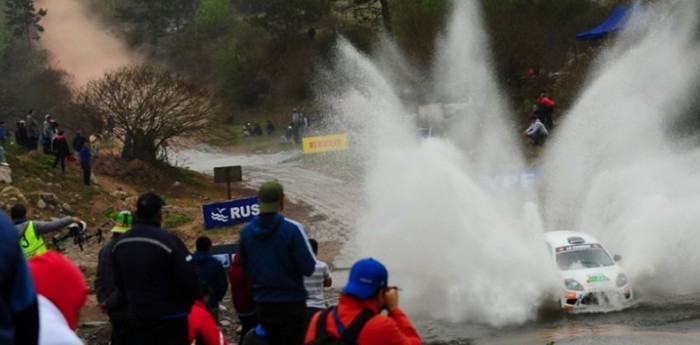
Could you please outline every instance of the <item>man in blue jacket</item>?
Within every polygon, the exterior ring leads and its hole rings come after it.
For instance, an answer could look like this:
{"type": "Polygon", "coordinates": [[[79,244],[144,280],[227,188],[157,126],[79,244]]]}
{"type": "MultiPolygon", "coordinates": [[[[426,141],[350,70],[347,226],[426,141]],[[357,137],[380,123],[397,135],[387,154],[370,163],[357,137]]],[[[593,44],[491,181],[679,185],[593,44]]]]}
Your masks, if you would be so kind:
{"type": "Polygon", "coordinates": [[[115,282],[119,293],[125,293],[129,306],[129,318],[132,323],[135,340],[134,344],[163,345],[189,345],[188,324],[188,314],[195,300],[201,295],[199,279],[191,256],[184,243],[176,236],[160,228],[163,217],[162,207],[165,203],[157,194],[148,192],[140,196],[137,201],[135,218],[132,228],[122,235],[112,249],[112,258],[115,282]]]}
{"type": "Polygon", "coordinates": [[[303,225],[280,214],[284,207],[284,194],[282,185],[276,181],[267,181],[260,187],[258,197],[260,213],[242,230],[239,251],[244,270],[253,279],[253,295],[256,305],[256,311],[260,323],[265,330],[270,345],[285,344],[302,345],[304,340],[306,324],[306,304],[307,294],[303,281],[303,276],[311,276],[314,272],[316,261],[309,244],[303,225]]]}

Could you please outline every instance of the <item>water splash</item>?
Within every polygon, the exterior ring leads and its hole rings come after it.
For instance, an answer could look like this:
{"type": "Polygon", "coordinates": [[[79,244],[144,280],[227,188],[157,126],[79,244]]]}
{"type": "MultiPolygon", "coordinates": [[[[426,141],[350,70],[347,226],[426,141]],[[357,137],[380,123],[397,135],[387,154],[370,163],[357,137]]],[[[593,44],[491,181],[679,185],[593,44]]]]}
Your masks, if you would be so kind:
{"type": "Polygon", "coordinates": [[[686,1],[672,1],[658,4],[637,15],[637,26],[617,38],[615,45],[597,59],[589,84],[569,113],[544,157],[546,217],[549,226],[583,229],[595,235],[624,257],[624,265],[638,289],[650,289],[676,293],[700,292],[697,264],[700,260],[695,244],[700,240],[700,217],[695,210],[700,206],[700,151],[696,146],[687,144],[673,132],[673,128],[694,97],[700,70],[700,52],[695,36],[698,20],[698,3],[686,1]]]}
{"type": "MultiPolygon", "coordinates": [[[[677,139],[670,131],[690,100],[698,77],[700,54],[693,36],[697,21],[697,4],[686,1],[665,2],[633,17],[632,24],[598,59],[585,90],[557,131],[543,158],[543,183],[539,197],[527,191],[515,194],[492,191],[479,182],[482,176],[524,166],[516,141],[518,131],[509,123],[508,107],[495,83],[476,1],[455,1],[448,30],[439,43],[427,97],[408,100],[398,77],[406,69],[404,60],[394,66],[374,61],[392,61],[385,56],[371,58],[358,53],[348,42],[340,40],[334,65],[326,72],[323,99],[357,139],[355,144],[368,158],[365,188],[366,210],[357,222],[356,240],[349,244],[351,257],[373,256],[388,264],[391,282],[405,286],[401,302],[410,312],[452,321],[471,321],[499,326],[534,319],[537,308],[562,283],[556,281],[556,270],[544,250],[541,238],[543,230],[567,228],[588,232],[600,238],[611,250],[625,256],[625,267],[636,288],[678,292],[699,292],[700,280],[697,268],[700,256],[694,248],[700,239],[700,216],[695,211],[700,203],[700,150],[677,139]],[[452,117],[443,137],[421,140],[416,137],[415,99],[432,102],[468,104],[452,117]]],[[[397,54],[394,46],[384,50],[397,54]]]]}

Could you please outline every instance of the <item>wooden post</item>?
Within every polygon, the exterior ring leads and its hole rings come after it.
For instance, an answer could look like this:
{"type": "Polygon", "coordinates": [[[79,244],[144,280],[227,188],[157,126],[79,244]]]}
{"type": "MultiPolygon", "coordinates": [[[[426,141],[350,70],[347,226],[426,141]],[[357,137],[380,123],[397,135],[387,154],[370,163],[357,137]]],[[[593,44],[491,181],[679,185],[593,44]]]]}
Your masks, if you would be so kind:
{"type": "Polygon", "coordinates": [[[227,192],[228,200],[232,200],[231,183],[237,181],[242,181],[242,171],[241,166],[229,166],[225,167],[214,167],[214,183],[221,183],[225,182],[227,185],[227,192]]]}

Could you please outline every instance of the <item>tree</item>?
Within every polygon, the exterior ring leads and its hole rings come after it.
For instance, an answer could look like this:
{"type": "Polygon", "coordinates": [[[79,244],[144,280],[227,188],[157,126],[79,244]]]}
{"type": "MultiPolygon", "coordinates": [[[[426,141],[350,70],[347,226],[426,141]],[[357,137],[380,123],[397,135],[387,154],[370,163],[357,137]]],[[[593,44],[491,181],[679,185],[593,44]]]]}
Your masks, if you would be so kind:
{"type": "Polygon", "coordinates": [[[39,33],[44,31],[44,28],[38,23],[48,12],[44,9],[35,10],[34,4],[34,0],[5,0],[5,11],[6,23],[14,35],[19,38],[25,39],[27,43],[27,50],[31,49],[31,40],[39,40],[39,33]]]}
{"type": "Polygon", "coordinates": [[[305,32],[312,25],[316,23],[330,12],[330,5],[333,0],[233,0],[234,3],[241,12],[246,15],[246,20],[253,25],[261,27],[274,36],[281,38],[289,38],[302,29],[305,32]]]}
{"type": "Polygon", "coordinates": [[[168,34],[181,32],[185,26],[191,22],[195,9],[195,1],[191,0],[150,0],[146,1],[136,0],[125,0],[115,9],[118,13],[117,17],[121,20],[125,22],[133,23],[140,27],[146,32],[150,33],[151,43],[157,45],[160,39],[168,34]]]}
{"type": "Polygon", "coordinates": [[[70,106],[72,112],[84,119],[82,123],[95,123],[102,117],[114,133],[124,144],[122,155],[125,159],[139,159],[151,162],[157,161],[159,152],[167,146],[169,140],[184,136],[191,137],[204,131],[219,110],[218,103],[206,88],[174,73],[162,72],[149,65],[125,67],[106,74],[101,79],[92,81],[81,89],[70,106]]]}
{"type": "Polygon", "coordinates": [[[389,0],[353,0],[348,3],[347,8],[352,12],[355,19],[362,23],[369,23],[373,25],[381,19],[383,25],[385,30],[390,33],[392,32],[391,17],[391,13],[389,5],[389,0]]]}

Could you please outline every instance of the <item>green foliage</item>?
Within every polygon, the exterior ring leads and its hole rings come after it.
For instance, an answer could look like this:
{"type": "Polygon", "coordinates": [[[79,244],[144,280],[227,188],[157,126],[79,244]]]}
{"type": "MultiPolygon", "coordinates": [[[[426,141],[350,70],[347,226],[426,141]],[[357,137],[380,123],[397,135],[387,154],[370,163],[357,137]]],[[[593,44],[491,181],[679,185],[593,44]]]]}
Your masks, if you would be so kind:
{"type": "Polygon", "coordinates": [[[39,23],[42,17],[46,15],[47,11],[43,9],[37,10],[35,9],[33,0],[5,0],[5,9],[4,11],[6,24],[14,36],[27,41],[27,49],[31,49],[31,40],[39,40],[39,34],[45,30],[39,23]]]}
{"type": "Polygon", "coordinates": [[[270,34],[284,39],[288,38],[301,31],[305,32],[307,28],[317,23],[320,19],[329,14],[330,8],[331,0],[232,0],[235,5],[245,16],[247,21],[256,26],[263,28],[270,34]]]}
{"type": "Polygon", "coordinates": [[[177,213],[173,211],[166,211],[163,222],[163,227],[171,229],[190,222],[194,219],[192,217],[186,214],[182,213],[177,213]]]}
{"type": "Polygon", "coordinates": [[[194,21],[194,25],[198,35],[203,35],[206,37],[216,37],[219,35],[224,34],[231,20],[229,14],[230,9],[229,0],[202,0],[199,5],[194,21]]]}
{"type": "Polygon", "coordinates": [[[404,49],[424,63],[423,67],[427,67],[429,61],[433,58],[435,45],[435,40],[439,32],[443,29],[445,22],[445,16],[449,7],[449,2],[446,0],[425,0],[407,1],[395,0],[390,3],[390,7],[392,12],[392,23],[396,38],[399,44],[404,49]]]}
{"type": "MultiPolygon", "coordinates": [[[[181,32],[187,24],[191,22],[194,14],[194,2],[191,0],[150,0],[146,1],[136,0],[124,0],[116,6],[117,18],[125,22],[131,23],[136,26],[131,32],[137,36],[144,32],[148,33],[150,37],[150,42],[155,45],[159,44],[160,39],[168,35],[181,32]]],[[[138,37],[134,43],[142,43],[138,37]]]]}

